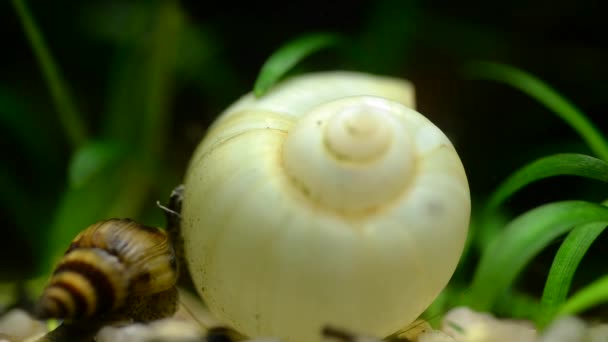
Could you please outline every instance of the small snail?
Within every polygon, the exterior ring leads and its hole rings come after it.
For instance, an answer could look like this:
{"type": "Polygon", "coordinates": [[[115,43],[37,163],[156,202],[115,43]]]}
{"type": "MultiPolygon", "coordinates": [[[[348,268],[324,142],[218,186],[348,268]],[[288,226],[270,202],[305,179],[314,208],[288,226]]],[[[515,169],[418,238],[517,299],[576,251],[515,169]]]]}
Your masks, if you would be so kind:
{"type": "Polygon", "coordinates": [[[325,72],[296,77],[279,84],[261,99],[249,94],[228,108],[212,126],[192,157],[186,176],[181,223],[186,261],[197,290],[217,317],[247,336],[277,336],[288,342],[312,342],[320,340],[320,331],[327,325],[378,336],[387,336],[412,322],[434,299],[450,280],[464,246],[470,217],[470,198],[466,175],[456,151],[446,136],[426,118],[414,110],[413,89],[406,81],[351,72],[325,72]]]}
{"type": "Polygon", "coordinates": [[[110,315],[120,317],[120,314],[132,319],[144,321],[169,315],[175,312],[177,268],[174,250],[166,233],[159,229],[145,226],[128,219],[111,219],[91,225],[74,239],[55,269],[38,303],[37,314],[40,318],[58,318],[72,320],[79,320],[110,315]]]}

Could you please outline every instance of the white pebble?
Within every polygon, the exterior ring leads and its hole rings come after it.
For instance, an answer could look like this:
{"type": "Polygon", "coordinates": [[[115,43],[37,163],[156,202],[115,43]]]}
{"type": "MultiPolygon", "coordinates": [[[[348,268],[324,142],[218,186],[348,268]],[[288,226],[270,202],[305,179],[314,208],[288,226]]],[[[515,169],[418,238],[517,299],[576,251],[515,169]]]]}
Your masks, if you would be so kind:
{"type": "Polygon", "coordinates": [[[442,331],[428,331],[418,336],[418,337],[416,341],[419,342],[453,342],[456,340],[442,331]]]}
{"type": "Polygon", "coordinates": [[[41,322],[34,319],[26,312],[20,309],[13,309],[0,317],[0,334],[8,335],[13,337],[17,340],[22,340],[33,335],[38,335],[47,331],[46,326],[41,322]]]}
{"type": "Polygon", "coordinates": [[[131,341],[135,342],[144,341],[151,336],[149,329],[143,324],[130,324],[130,325],[122,327],[107,326],[101,329],[97,334],[96,342],[126,342],[131,341]]]}
{"type": "Polygon", "coordinates": [[[587,326],[583,321],[575,317],[567,316],[554,321],[544,332],[542,336],[540,337],[539,342],[586,342],[587,326]]]}
{"type": "Polygon", "coordinates": [[[166,319],[160,320],[147,324],[132,324],[122,327],[114,327],[110,326],[102,328],[97,335],[97,342],[137,342],[160,341],[183,342],[200,341],[203,335],[202,330],[197,326],[189,322],[170,318],[166,319]]]}
{"type": "Polygon", "coordinates": [[[159,320],[149,324],[149,326],[156,336],[163,337],[168,339],[181,340],[187,341],[187,340],[200,338],[204,333],[200,327],[189,322],[170,318],[168,319],[159,320]]]}
{"type": "Polygon", "coordinates": [[[536,340],[536,332],[533,326],[527,322],[508,320],[499,320],[486,313],[478,313],[466,308],[456,308],[447,313],[442,322],[442,331],[452,337],[458,342],[510,342],[514,341],[523,342],[532,342],[536,340]]]}
{"type": "Polygon", "coordinates": [[[597,324],[599,325],[594,325],[588,328],[587,338],[587,342],[604,342],[608,341],[608,324],[597,324]]]}

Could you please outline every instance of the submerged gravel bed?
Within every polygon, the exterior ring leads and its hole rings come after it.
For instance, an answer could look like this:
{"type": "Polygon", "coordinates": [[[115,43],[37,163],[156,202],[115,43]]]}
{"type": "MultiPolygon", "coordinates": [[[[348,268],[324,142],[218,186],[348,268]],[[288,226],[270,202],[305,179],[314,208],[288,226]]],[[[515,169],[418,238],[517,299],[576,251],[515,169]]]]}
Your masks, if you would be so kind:
{"type": "MultiPolygon", "coordinates": [[[[444,316],[441,326],[438,330],[433,330],[427,322],[417,321],[412,326],[390,340],[396,342],[603,342],[608,341],[608,324],[591,324],[574,317],[564,317],[556,321],[540,335],[530,322],[496,318],[488,314],[475,312],[467,308],[462,307],[453,309],[444,316]]],[[[121,324],[103,327],[94,338],[96,342],[228,342],[238,340],[225,333],[226,329],[213,329],[211,334],[202,326],[206,324],[217,325],[203,307],[193,307],[188,304],[188,310],[181,310],[173,317],[144,324],[140,323],[121,324]]],[[[24,342],[39,341],[47,331],[47,325],[34,319],[23,310],[13,309],[0,317],[0,342],[24,342]]],[[[336,329],[326,329],[323,341],[330,342],[381,342],[381,339],[336,329]]],[[[269,337],[243,340],[251,342],[283,342],[279,339],[269,337]]]]}

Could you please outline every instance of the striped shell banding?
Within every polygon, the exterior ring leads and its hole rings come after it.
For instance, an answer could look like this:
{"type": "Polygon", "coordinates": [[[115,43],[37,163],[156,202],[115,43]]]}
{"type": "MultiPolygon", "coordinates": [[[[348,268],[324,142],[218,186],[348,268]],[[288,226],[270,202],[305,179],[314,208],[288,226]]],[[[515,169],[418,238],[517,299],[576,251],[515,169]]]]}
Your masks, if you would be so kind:
{"type": "Polygon", "coordinates": [[[128,298],[135,296],[147,296],[171,289],[175,284],[177,276],[177,268],[174,250],[166,233],[159,229],[145,226],[128,219],[110,219],[92,225],[78,235],[73,241],[56,268],[38,303],[37,314],[41,318],[82,319],[109,312],[122,306],[128,298]]]}

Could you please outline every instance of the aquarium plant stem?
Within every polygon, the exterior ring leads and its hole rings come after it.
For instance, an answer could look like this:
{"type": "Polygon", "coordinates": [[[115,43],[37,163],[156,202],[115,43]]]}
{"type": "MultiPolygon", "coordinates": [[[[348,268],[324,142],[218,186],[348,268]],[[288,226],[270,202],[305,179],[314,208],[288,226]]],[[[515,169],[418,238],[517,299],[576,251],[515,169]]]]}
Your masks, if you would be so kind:
{"type": "Polygon", "coordinates": [[[40,31],[36,25],[32,16],[26,5],[25,0],[12,0],[13,4],[23,26],[24,31],[39,64],[44,77],[51,92],[54,104],[59,115],[59,119],[62,126],[72,147],[75,149],[83,143],[86,138],[86,129],[66,86],[61,77],[58,66],[55,63],[40,31]]]}

